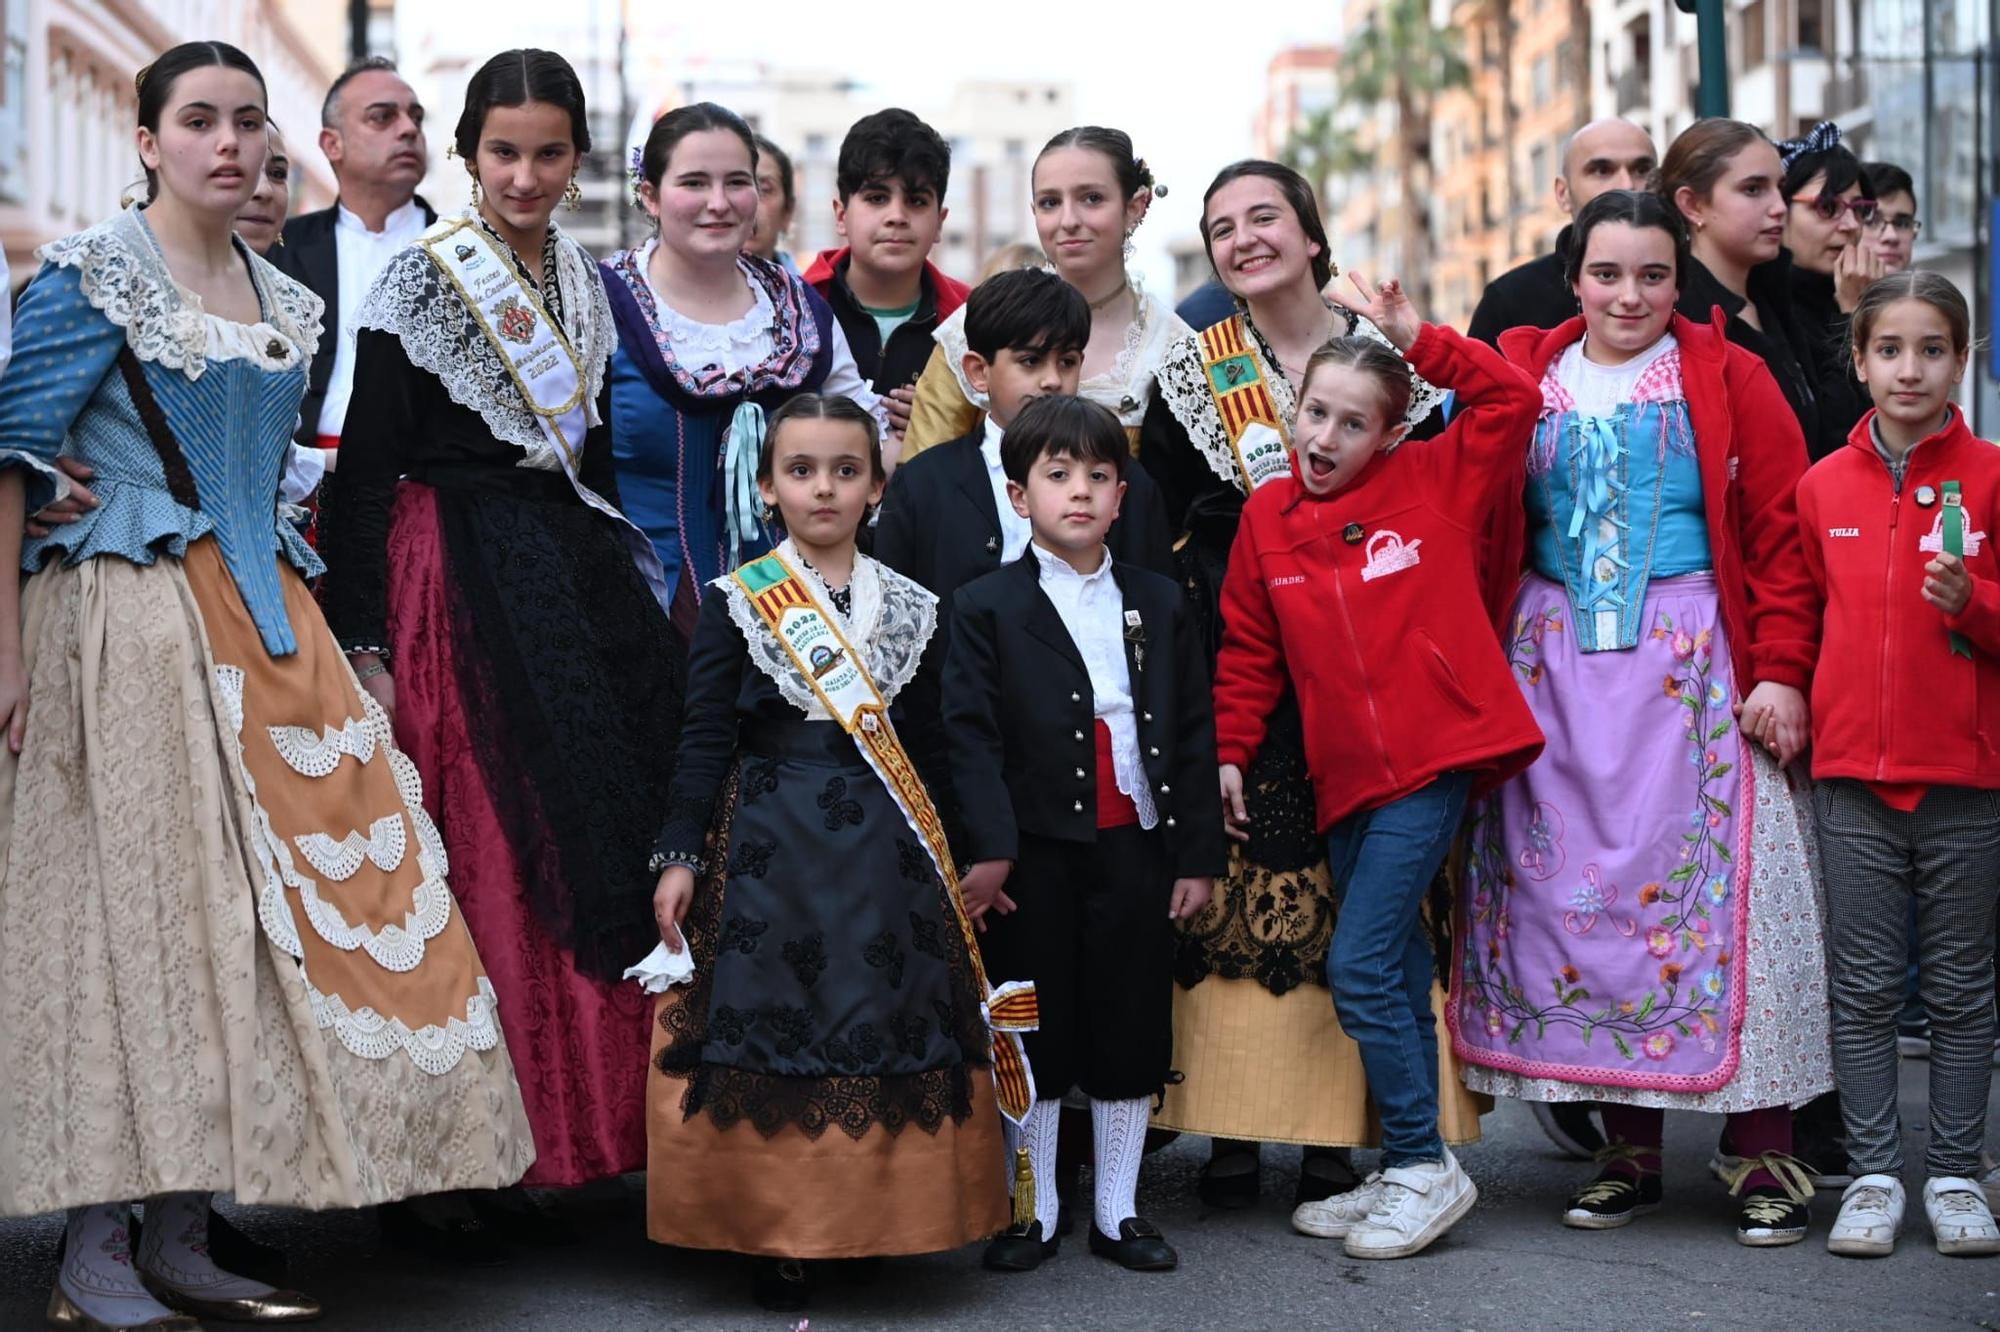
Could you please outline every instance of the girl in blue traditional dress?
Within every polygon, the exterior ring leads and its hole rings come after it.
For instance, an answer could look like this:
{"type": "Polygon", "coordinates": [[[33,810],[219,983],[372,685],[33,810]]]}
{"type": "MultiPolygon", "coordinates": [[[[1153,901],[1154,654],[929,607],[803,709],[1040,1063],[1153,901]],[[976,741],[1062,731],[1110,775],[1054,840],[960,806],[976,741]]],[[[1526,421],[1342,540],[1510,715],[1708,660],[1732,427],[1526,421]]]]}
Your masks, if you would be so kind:
{"type": "Polygon", "coordinates": [[[637,162],[638,200],[658,226],[653,239],[602,264],[619,335],[610,378],[618,485],[627,511],[652,540],[672,594],[674,622],[687,634],[712,580],[771,548],[774,538],[756,492],[755,471],[766,418],[795,393],[810,391],[847,396],[879,415],[881,403],[862,380],[843,332],[822,297],[778,264],[745,251],[757,222],[759,153],[751,130],[737,114],[710,102],[671,111],[654,125],[637,162]]]}
{"type": "Polygon", "coordinates": [[[191,1315],[237,1321],[292,1321],[317,1315],[317,1303],[217,1268],[205,1244],[210,1194],[230,1190],[240,1202],[341,1208],[517,1180],[534,1157],[521,1100],[495,1018],[495,996],[444,879],[445,857],[412,762],[394,747],[387,719],[349,672],[304,582],[322,566],[279,512],[278,488],[321,319],[321,301],[255,256],[231,233],[233,216],[256,187],[267,147],[263,78],[236,48],[204,41],[174,48],[138,76],[138,146],[149,177],[147,203],[43,249],[44,266],[22,300],[15,361],[0,388],[0,558],[29,577],[0,579],[0,706],[10,740],[0,760],[0,1216],[69,1208],[64,1259],[48,1311],[53,1324],[75,1328],[196,1327],[191,1315]],[[57,455],[90,468],[98,506],[21,548],[24,512],[68,488],[57,455]],[[131,1241],[132,1199],[146,1199],[143,1239],[131,1241]]]}

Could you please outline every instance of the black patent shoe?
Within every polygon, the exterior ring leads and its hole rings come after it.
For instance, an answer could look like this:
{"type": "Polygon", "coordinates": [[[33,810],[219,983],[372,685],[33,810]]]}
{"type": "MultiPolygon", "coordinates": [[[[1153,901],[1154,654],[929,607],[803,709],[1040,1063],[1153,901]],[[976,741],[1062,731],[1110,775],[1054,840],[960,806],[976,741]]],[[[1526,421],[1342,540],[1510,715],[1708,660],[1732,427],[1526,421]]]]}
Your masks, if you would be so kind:
{"type": "Polygon", "coordinates": [[[576,1243],[579,1237],[575,1227],[553,1208],[540,1201],[522,1187],[516,1186],[497,1190],[482,1190],[469,1193],[467,1197],[477,1217],[504,1241],[526,1247],[561,1247],[576,1243]]]}
{"type": "Polygon", "coordinates": [[[1130,1217],[1120,1223],[1118,1238],[1114,1239],[1102,1233],[1093,1222],[1088,1244],[1092,1253],[1107,1258],[1132,1271],[1169,1271],[1177,1268],[1177,1253],[1153,1224],[1140,1218],[1130,1217]]]}
{"type": "Polygon", "coordinates": [[[1348,1149],[1308,1148],[1303,1155],[1293,1203],[1294,1210],[1307,1203],[1320,1201],[1349,1192],[1360,1185],[1360,1178],[1353,1168],[1348,1149]]]}
{"type": "Polygon", "coordinates": [[[1257,1145],[1253,1143],[1227,1142],[1218,1140],[1209,1159],[1198,1176],[1196,1194],[1205,1205],[1222,1210],[1241,1210],[1255,1206],[1260,1190],[1260,1164],[1257,1145]]]}
{"type": "Polygon", "coordinates": [[[810,1288],[805,1264],[797,1260],[759,1257],[752,1260],[752,1291],[755,1302],[764,1310],[776,1312],[794,1312],[806,1308],[809,1301],[810,1288]]]}
{"type": "Polygon", "coordinates": [[[981,1262],[987,1270],[1002,1272],[1024,1272],[1034,1270],[1044,1261],[1055,1256],[1059,1247],[1059,1239],[1044,1239],[1040,1221],[1032,1221],[1024,1225],[1011,1226],[988,1243],[981,1262]]]}
{"type": "Polygon", "coordinates": [[[208,1225],[209,1256],[222,1270],[274,1287],[282,1286],[288,1269],[288,1259],[283,1249],[256,1241],[239,1229],[219,1211],[211,1210],[208,1225]]]}
{"type": "Polygon", "coordinates": [[[468,1267],[494,1267],[506,1264],[512,1256],[504,1241],[470,1207],[450,1205],[458,1200],[424,1199],[383,1204],[376,1209],[384,1240],[392,1247],[408,1250],[445,1264],[468,1267]]]}

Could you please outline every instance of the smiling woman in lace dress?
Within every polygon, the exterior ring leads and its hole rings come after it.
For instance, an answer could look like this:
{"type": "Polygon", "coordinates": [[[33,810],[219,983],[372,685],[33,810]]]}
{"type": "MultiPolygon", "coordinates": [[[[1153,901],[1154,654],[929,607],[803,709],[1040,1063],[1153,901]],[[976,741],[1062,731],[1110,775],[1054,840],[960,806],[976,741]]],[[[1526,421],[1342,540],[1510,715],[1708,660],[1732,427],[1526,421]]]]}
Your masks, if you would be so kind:
{"type": "MultiPolygon", "coordinates": [[[[455,144],[474,179],[474,209],[440,221],[388,264],[358,313],[357,381],[369,387],[350,407],[340,466],[323,503],[321,547],[331,568],[321,590],[329,619],[367,686],[383,702],[431,792],[468,920],[495,973],[502,1023],[519,1064],[539,1158],[525,1183],[563,1187],[639,1168],[644,1159],[643,1088],[649,1027],[644,996],[618,976],[650,946],[648,849],[666,791],[678,721],[681,656],[654,588],[659,573],[649,542],[618,513],[604,382],[614,334],[599,272],[588,254],[549,220],[590,146],[582,92],[572,68],[553,52],[505,51],[473,76],[455,144]]],[[[542,1226],[488,1206],[503,1228],[528,1237],[542,1226]]]]}
{"type": "Polygon", "coordinates": [[[304,581],[322,566],[278,511],[278,486],[321,319],[322,303],[231,236],[232,219],[256,187],[267,146],[262,76],[236,48],[202,41],[171,49],[138,77],[138,146],[149,177],[146,203],[43,249],[44,266],[22,300],[16,358],[0,388],[0,558],[29,576],[0,579],[0,703],[10,742],[0,753],[0,1160],[0,1216],[69,1208],[65,1254],[49,1318],[72,1328],[195,1327],[192,1315],[234,1321],[290,1321],[317,1315],[316,1302],[218,1269],[205,1242],[210,1192],[232,1191],[239,1202],[328,1209],[513,1182],[533,1158],[520,1096],[494,1018],[494,993],[444,879],[445,859],[416,771],[343,661],[304,581]],[[58,454],[87,468],[99,503],[21,549],[24,511],[68,490],[58,454]],[[132,1243],[129,1199],[147,1198],[143,1239],[132,1243]]]}

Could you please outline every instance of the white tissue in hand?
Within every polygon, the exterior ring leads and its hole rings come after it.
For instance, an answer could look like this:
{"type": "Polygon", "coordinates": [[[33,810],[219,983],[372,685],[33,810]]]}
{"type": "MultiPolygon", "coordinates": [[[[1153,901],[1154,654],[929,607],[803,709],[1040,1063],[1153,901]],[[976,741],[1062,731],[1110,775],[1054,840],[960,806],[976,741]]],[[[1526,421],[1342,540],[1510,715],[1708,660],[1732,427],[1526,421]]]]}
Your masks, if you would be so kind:
{"type": "Polygon", "coordinates": [[[686,983],[693,977],[693,964],[690,952],[684,947],[680,953],[671,952],[662,941],[638,964],[625,970],[623,978],[640,982],[643,991],[650,994],[662,993],[671,985],[686,983]]]}

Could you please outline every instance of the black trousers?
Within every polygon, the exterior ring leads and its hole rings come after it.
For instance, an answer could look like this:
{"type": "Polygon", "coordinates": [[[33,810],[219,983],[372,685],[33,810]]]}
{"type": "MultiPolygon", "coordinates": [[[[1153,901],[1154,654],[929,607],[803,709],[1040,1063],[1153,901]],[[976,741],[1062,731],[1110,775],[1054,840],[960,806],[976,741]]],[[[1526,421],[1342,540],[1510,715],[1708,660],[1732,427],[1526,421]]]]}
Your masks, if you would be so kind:
{"type": "Polygon", "coordinates": [[[1173,881],[1160,835],[1132,826],[1099,831],[1094,845],[1021,835],[1016,865],[1003,889],[1018,908],[1010,915],[987,914],[980,947],[991,981],[1033,980],[1039,993],[1040,1029],[1024,1038],[1039,1099],[1056,1099],[1073,1087],[1098,1100],[1122,1100],[1159,1095],[1169,1073],[1172,1051],[1172,930],[1168,915],[1173,881]]]}

